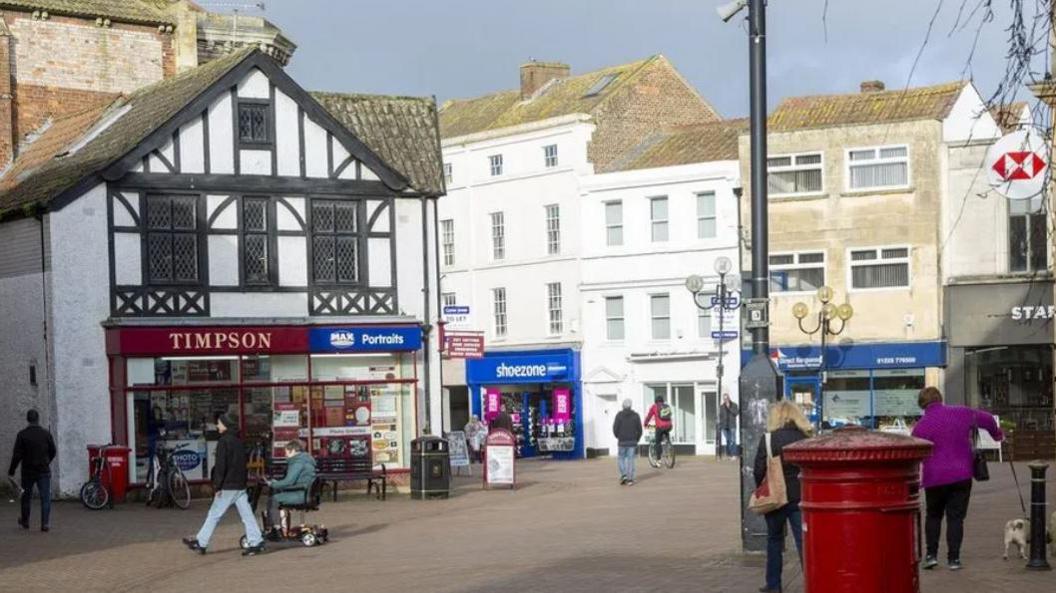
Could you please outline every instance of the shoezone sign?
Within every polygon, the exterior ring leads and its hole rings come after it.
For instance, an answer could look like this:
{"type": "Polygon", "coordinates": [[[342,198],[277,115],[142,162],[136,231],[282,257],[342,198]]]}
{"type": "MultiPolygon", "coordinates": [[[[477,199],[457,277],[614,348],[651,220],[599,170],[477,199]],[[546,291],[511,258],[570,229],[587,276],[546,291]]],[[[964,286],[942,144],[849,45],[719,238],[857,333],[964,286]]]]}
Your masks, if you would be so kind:
{"type": "Polygon", "coordinates": [[[986,171],[989,184],[992,189],[1009,199],[1016,200],[1029,200],[1041,194],[1049,179],[1049,147],[1043,134],[1035,128],[1027,128],[1004,136],[988,150],[986,160],[986,171]]]}

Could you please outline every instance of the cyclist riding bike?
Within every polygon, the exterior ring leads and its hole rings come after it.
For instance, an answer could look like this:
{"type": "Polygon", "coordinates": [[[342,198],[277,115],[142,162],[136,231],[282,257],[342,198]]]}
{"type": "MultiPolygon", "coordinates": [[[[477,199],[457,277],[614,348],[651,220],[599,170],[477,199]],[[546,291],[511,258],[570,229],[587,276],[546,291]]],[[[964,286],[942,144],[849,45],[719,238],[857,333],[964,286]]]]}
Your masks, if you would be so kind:
{"type": "Polygon", "coordinates": [[[670,405],[666,404],[663,395],[657,395],[655,399],[655,403],[651,406],[642,425],[648,428],[650,421],[654,421],[655,431],[655,439],[654,441],[655,453],[657,459],[661,458],[662,448],[662,444],[666,438],[670,443],[670,433],[673,427],[673,411],[670,405]]]}

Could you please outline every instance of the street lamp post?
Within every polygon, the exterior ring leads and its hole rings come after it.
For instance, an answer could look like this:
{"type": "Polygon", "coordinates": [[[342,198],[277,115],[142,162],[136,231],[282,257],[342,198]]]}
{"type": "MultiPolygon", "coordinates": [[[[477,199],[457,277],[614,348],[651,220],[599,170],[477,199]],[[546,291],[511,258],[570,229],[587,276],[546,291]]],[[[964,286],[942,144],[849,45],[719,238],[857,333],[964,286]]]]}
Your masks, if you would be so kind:
{"type": "MultiPolygon", "coordinates": [[[[827,378],[826,356],[827,340],[828,336],[838,336],[846,329],[847,323],[854,315],[853,307],[848,303],[837,306],[832,303],[834,293],[833,289],[827,286],[823,286],[817,289],[816,296],[823,306],[817,313],[817,322],[812,330],[804,326],[804,320],[811,315],[810,309],[806,303],[799,302],[794,305],[792,310],[793,316],[797,319],[799,330],[809,336],[820,333],[821,344],[819,370],[821,379],[819,387],[818,400],[819,406],[823,404],[824,391],[827,378]],[[832,324],[836,319],[840,320],[839,330],[833,330],[832,324]]],[[[817,421],[820,425],[820,414],[817,421]]]]}
{"type": "Polygon", "coordinates": [[[755,453],[747,447],[757,447],[765,432],[765,419],[768,405],[782,397],[783,386],[775,364],[770,358],[769,311],[768,206],[766,162],[767,158],[766,79],[766,0],[734,0],[716,9],[720,18],[727,22],[747,7],[750,54],[750,114],[751,268],[751,293],[745,303],[744,328],[752,333],[753,358],[741,369],[739,396],[741,405],[740,440],[743,452],[740,457],[741,517],[742,545],[746,552],[763,552],[766,548],[766,525],[762,518],[745,510],[755,485],[750,462],[746,465],[745,460],[755,453]]]}
{"type": "MultiPolygon", "coordinates": [[[[714,262],[714,271],[719,275],[719,282],[713,293],[704,291],[705,280],[700,275],[693,275],[687,278],[686,287],[693,295],[695,305],[702,310],[717,310],[719,314],[719,327],[718,334],[711,336],[718,340],[718,359],[716,371],[718,397],[722,397],[723,392],[725,327],[725,311],[738,309],[740,305],[740,292],[737,288],[741,282],[738,275],[729,273],[733,267],[732,262],[728,257],[720,256],[714,262]]],[[[717,430],[716,437],[716,457],[721,456],[721,431],[717,430]]]]}

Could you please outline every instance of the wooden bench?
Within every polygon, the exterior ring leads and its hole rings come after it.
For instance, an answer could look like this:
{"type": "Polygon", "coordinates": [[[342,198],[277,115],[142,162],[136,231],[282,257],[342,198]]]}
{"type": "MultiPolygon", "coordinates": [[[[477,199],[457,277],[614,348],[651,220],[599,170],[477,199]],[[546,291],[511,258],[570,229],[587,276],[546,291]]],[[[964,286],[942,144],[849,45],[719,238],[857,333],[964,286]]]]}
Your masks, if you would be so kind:
{"type": "Polygon", "coordinates": [[[337,497],[338,482],[365,481],[367,485],[366,490],[367,496],[376,490],[376,497],[380,500],[385,500],[387,495],[387,470],[383,464],[379,470],[374,469],[371,459],[367,457],[358,458],[316,458],[317,477],[324,485],[329,482],[332,486],[333,492],[333,500],[336,501],[337,497]]]}

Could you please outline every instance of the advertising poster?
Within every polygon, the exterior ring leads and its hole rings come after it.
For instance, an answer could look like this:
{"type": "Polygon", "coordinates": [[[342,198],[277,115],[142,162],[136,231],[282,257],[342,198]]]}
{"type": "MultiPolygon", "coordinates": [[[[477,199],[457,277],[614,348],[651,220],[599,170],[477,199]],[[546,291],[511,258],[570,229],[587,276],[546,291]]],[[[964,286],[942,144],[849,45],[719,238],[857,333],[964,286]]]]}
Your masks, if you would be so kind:
{"type": "Polygon", "coordinates": [[[499,414],[501,402],[501,392],[496,388],[486,388],[484,396],[484,422],[489,423],[499,414]]]}
{"type": "Polygon", "coordinates": [[[487,481],[489,485],[514,485],[514,447],[510,446],[500,446],[487,448],[487,481]]]}
{"type": "Polygon", "coordinates": [[[277,459],[285,458],[285,445],[288,441],[298,438],[300,426],[300,407],[297,403],[281,402],[275,402],[273,408],[273,422],[272,426],[273,444],[272,456],[277,459]]]}
{"type": "Polygon", "coordinates": [[[368,395],[369,415],[363,416],[364,412],[359,412],[361,416],[366,417],[370,427],[370,445],[375,465],[385,464],[390,465],[397,465],[401,463],[401,421],[398,389],[391,386],[378,385],[368,387],[368,395]]]}
{"type": "Polygon", "coordinates": [[[461,431],[453,431],[448,434],[450,465],[453,467],[469,467],[470,461],[465,432],[461,431]]]}
{"type": "Polygon", "coordinates": [[[571,420],[571,394],[569,388],[555,388],[553,392],[552,399],[553,410],[552,419],[554,423],[568,424],[571,420]]]}

